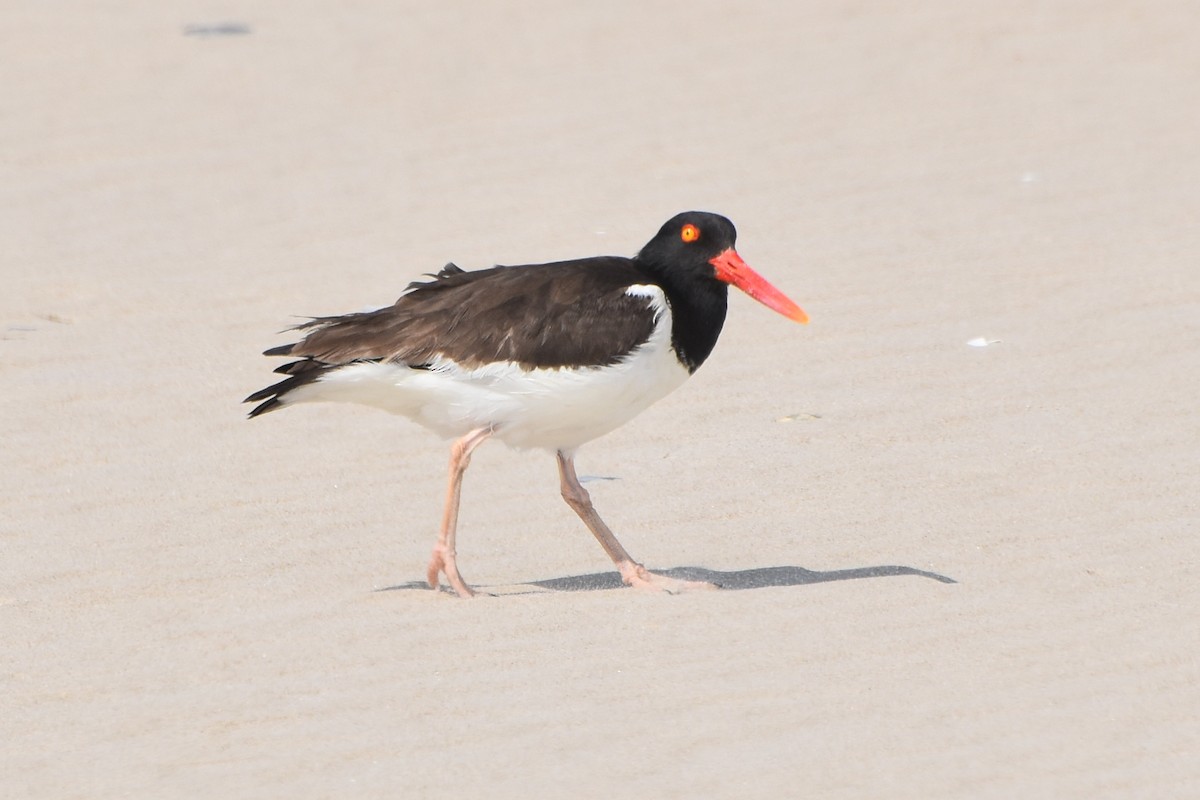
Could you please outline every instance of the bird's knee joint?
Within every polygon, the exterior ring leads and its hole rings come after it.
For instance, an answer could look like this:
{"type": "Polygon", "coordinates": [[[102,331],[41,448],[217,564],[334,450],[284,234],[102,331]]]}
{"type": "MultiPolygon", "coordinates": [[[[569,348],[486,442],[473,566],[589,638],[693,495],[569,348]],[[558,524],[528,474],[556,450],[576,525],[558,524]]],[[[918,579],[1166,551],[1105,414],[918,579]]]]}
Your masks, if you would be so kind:
{"type": "Polygon", "coordinates": [[[564,486],[561,491],[561,495],[566,502],[573,507],[586,507],[590,505],[590,497],[586,490],[579,488],[564,486]]]}

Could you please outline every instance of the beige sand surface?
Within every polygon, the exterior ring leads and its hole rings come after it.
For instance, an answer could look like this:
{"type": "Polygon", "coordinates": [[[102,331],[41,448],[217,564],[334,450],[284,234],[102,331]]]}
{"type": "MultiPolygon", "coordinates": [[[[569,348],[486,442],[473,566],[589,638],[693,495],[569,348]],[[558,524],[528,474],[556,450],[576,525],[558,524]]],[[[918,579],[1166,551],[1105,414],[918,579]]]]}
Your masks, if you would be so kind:
{"type": "Polygon", "coordinates": [[[0,796],[14,798],[626,797],[1181,798],[1200,797],[1200,414],[1200,11],[1193,2],[843,3],[600,3],[170,2],[5,3],[0,16],[0,796]],[[661,597],[612,588],[606,557],[560,499],[551,457],[484,447],[468,475],[461,533],[464,574],[501,595],[468,602],[411,587],[421,579],[440,508],[446,445],[408,422],[362,408],[312,406],[246,422],[239,399],[271,378],[262,351],[295,314],[337,313],[391,301],[409,280],[451,259],[470,267],[636,250],[670,214],[690,207],[723,211],[740,226],[739,252],[812,313],[802,329],[738,295],[716,354],[685,388],[579,456],[600,510],[633,553],[653,567],[718,569],[737,590],[661,597]],[[220,35],[186,27],[239,22],[249,32],[220,35]]]}

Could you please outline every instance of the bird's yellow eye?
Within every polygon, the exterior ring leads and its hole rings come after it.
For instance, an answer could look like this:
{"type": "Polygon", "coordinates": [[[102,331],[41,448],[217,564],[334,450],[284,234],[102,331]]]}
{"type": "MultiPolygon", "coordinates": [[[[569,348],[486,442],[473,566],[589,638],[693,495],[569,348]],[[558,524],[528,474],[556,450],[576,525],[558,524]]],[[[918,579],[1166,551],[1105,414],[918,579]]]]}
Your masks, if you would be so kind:
{"type": "Polygon", "coordinates": [[[700,229],[691,223],[685,224],[681,230],[681,238],[683,242],[690,243],[696,241],[700,238],[700,229]]]}

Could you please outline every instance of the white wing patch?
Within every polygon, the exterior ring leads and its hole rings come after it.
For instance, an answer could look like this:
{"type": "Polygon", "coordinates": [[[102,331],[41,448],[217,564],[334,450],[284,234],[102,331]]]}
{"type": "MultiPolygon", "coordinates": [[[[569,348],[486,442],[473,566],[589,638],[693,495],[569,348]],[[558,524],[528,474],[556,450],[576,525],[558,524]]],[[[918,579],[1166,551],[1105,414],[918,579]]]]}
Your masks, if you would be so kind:
{"type": "Polygon", "coordinates": [[[635,284],[628,287],[625,292],[628,296],[635,297],[643,297],[647,298],[651,301],[650,305],[656,311],[656,319],[665,311],[669,309],[664,292],[659,286],[653,285],[635,284]]]}

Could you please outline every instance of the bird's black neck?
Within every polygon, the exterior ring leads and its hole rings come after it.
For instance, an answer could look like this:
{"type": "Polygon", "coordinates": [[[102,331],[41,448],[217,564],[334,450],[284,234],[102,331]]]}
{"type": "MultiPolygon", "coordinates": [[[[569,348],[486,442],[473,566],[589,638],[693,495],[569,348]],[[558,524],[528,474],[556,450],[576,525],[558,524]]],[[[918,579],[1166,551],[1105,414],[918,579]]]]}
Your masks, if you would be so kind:
{"type": "Polygon", "coordinates": [[[671,280],[672,276],[659,274],[655,280],[663,289],[669,303],[672,316],[672,345],[680,360],[690,373],[694,373],[711,353],[722,330],[727,311],[728,291],[726,284],[717,281],[671,280]]]}

